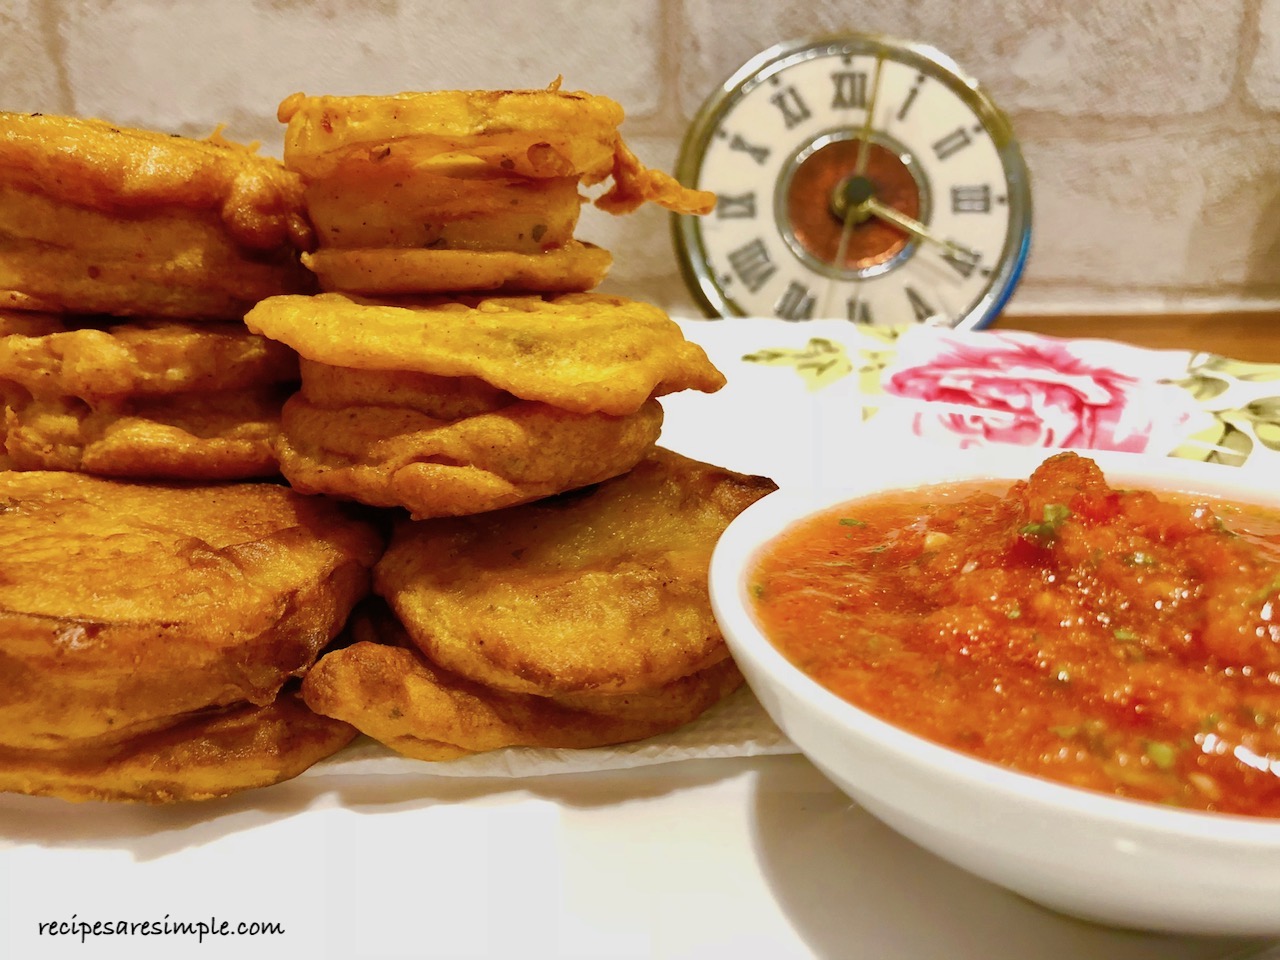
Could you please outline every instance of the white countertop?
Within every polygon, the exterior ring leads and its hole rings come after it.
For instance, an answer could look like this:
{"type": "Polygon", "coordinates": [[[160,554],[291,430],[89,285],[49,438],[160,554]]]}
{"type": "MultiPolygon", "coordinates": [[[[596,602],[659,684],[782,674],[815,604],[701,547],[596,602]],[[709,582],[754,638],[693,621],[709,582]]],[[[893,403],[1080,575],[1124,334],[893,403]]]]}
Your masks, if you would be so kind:
{"type": "Polygon", "coordinates": [[[850,802],[800,756],[681,762],[631,770],[516,780],[315,776],[207,804],[166,808],[83,805],[14,796],[0,797],[0,956],[36,960],[57,957],[344,958],[801,958],[1068,958],[1178,960],[1255,953],[1259,944],[1155,937],[1109,930],[1057,916],[962,872],[913,846],[850,802]],[[279,936],[97,936],[82,945],[72,936],[40,936],[38,922],[73,918],[80,920],[267,921],[284,925],[279,936]]]}

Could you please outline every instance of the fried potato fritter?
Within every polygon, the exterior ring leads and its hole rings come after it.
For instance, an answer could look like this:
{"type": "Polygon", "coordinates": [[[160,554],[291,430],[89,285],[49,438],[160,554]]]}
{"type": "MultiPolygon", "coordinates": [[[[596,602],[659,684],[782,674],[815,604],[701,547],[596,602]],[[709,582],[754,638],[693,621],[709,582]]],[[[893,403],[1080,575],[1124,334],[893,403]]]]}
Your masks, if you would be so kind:
{"type": "Polygon", "coordinates": [[[627,213],[644,202],[653,201],[682,214],[708,213],[716,200],[711,192],[688,189],[663,172],[645,169],[627,147],[618,130],[624,116],[621,106],[608,97],[560,90],[557,82],[544,90],[484,91],[444,91],[356,97],[310,97],[296,93],[281,103],[277,117],[286,124],[284,165],[312,180],[324,178],[353,158],[448,156],[465,172],[469,161],[514,175],[534,178],[575,177],[588,187],[615,176],[614,195],[605,194],[600,205],[611,213],[627,213]]]}
{"type": "MultiPolygon", "coordinates": [[[[653,399],[631,414],[572,413],[543,403],[514,401],[494,410],[445,422],[408,406],[353,405],[327,409],[301,393],[286,401],[275,447],[280,470],[296,490],[351,499],[374,506],[407,508],[417,518],[461,515],[498,509],[594,483],[626,471],[649,451],[661,432],[662,407],[653,399]]],[[[428,395],[425,406],[436,406],[428,395]]]]}
{"type": "Polygon", "coordinates": [[[478,516],[398,523],[389,549],[375,570],[375,592],[388,599],[416,646],[433,662],[470,680],[509,692],[553,696],[582,693],[615,694],[650,690],[711,667],[729,655],[710,608],[706,581],[712,547],[729,520],[776,486],[770,481],[717,468],[659,449],[626,474],[577,493],[478,516]]]}
{"type": "Polygon", "coordinates": [[[286,346],[251,333],[241,324],[163,320],[106,323],[101,318],[68,320],[45,315],[0,310],[0,393],[10,466],[17,469],[54,469],[142,479],[234,480],[278,474],[273,442],[279,428],[281,407],[298,380],[298,357],[286,346]]]}
{"type": "Polygon", "coordinates": [[[0,170],[5,171],[3,182],[82,207],[114,214],[143,213],[159,208],[213,211],[235,243],[256,251],[271,251],[287,245],[305,248],[312,242],[301,201],[303,186],[299,177],[272,158],[255,154],[254,148],[229,141],[216,132],[205,141],[115,125],[102,120],[40,114],[0,113],[0,170]]]}
{"type": "Polygon", "coordinates": [[[679,326],[658,308],[642,302],[594,294],[568,294],[552,297],[501,297],[425,300],[418,304],[378,304],[337,294],[323,294],[313,297],[275,297],[258,304],[245,318],[250,330],[290,345],[304,358],[337,367],[379,370],[403,370],[448,377],[476,377],[522,399],[542,402],[576,413],[632,414],[652,397],[687,389],[715,392],[726,382],[700,347],[685,338],[679,326]]]}
{"type": "Polygon", "coordinates": [[[687,188],[665,173],[645,168],[619,135],[622,107],[607,97],[561,91],[558,81],[545,90],[422,92],[388,96],[312,97],[297,93],[281,103],[277,117],[286,124],[284,162],[307,181],[306,204],[320,235],[320,248],[303,257],[324,290],[387,296],[465,291],[562,292],[591,290],[603,280],[611,263],[609,252],[573,239],[582,201],[578,189],[613,179],[612,187],[594,202],[617,215],[652,201],[682,214],[706,214],[716,202],[713,193],[687,188]]]}
{"type": "Polygon", "coordinates": [[[7,380],[38,396],[67,395],[90,401],[98,398],[231,390],[297,381],[298,365],[296,354],[282,344],[249,332],[242,324],[147,319],[109,324],[88,317],[75,320],[49,315],[0,310],[0,381],[7,380]]]}
{"type": "Polygon", "coordinates": [[[201,486],[124,483],[69,472],[0,472],[0,687],[0,745],[12,749],[65,749],[85,740],[125,738],[198,710],[242,702],[270,704],[288,678],[301,674],[339,630],[352,607],[367,592],[370,568],[381,551],[381,539],[372,527],[332,502],[265,483],[201,486]]]}
{"type": "Polygon", "coordinates": [[[379,160],[349,161],[328,177],[307,186],[306,204],[321,247],[331,250],[339,248],[457,249],[490,250],[535,254],[560,248],[571,241],[579,218],[582,201],[575,178],[566,177],[539,179],[488,176],[476,177],[446,176],[432,171],[440,164],[429,161],[395,163],[388,157],[379,160]]]}
{"type": "Polygon", "coordinates": [[[466,680],[439,667],[408,646],[401,627],[392,617],[375,615],[356,629],[356,637],[371,637],[324,655],[303,682],[303,695],[312,710],[344,720],[398,752],[418,759],[439,760],[511,746],[578,749],[633,741],[657,735],[691,722],[743,682],[731,659],[639,697],[595,698],[590,710],[545,697],[505,692],[466,680]]]}
{"type": "Polygon", "coordinates": [[[612,262],[612,254],[598,246],[571,240],[557,248],[534,253],[501,250],[384,248],[322,249],[301,255],[304,265],[313,271],[322,290],[370,295],[391,296],[460,292],[565,293],[589,291],[603,280],[612,262]]]}
{"type": "Polygon", "coordinates": [[[298,252],[315,244],[305,213],[302,180],[274,160],[218,136],[202,141],[115,126],[104,121],[0,112],[0,290],[12,292],[5,300],[9,307],[118,315],[238,320],[253,302],[270,295],[310,291],[315,283],[298,259],[298,252]]]}
{"type": "Polygon", "coordinates": [[[543,90],[409,92],[386,96],[309,96],[298,92],[279,104],[278,119],[285,124],[284,165],[312,180],[330,175],[337,165],[354,156],[387,155],[409,149],[415,156],[464,155],[467,159],[510,175],[537,178],[575,176],[598,182],[611,172],[618,127],[624,116],[621,106],[607,97],[549,89],[543,90]]]}
{"type": "Polygon", "coordinates": [[[117,397],[88,402],[69,396],[11,398],[5,402],[5,449],[15,469],[77,471],[105,477],[182,480],[235,480],[274,476],[279,473],[275,444],[281,424],[281,410],[291,388],[274,385],[263,388],[117,397]]]}
{"type": "Polygon", "coordinates": [[[341,749],[357,735],[356,729],[340,721],[318,715],[306,707],[296,693],[287,692],[265,706],[239,705],[178,720],[172,725],[115,743],[71,746],[52,750],[13,749],[0,746],[0,790],[56,797],[72,801],[121,801],[157,804],[211,799],[288,780],[341,749]]]}

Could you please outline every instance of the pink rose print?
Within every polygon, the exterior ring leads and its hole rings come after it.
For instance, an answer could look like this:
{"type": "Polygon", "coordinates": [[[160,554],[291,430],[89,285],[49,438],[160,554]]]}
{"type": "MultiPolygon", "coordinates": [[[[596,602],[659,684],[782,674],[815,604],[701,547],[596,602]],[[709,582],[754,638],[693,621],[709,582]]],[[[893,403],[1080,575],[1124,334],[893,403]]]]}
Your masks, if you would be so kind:
{"type": "Polygon", "coordinates": [[[1151,418],[1161,416],[1165,428],[1187,417],[1185,392],[1131,376],[1083,357],[1070,341],[1035,336],[984,332],[968,340],[954,336],[940,336],[930,354],[887,374],[882,387],[887,395],[929,403],[915,408],[911,426],[916,435],[938,438],[939,434],[963,447],[988,443],[1144,452],[1156,428],[1151,418]]]}

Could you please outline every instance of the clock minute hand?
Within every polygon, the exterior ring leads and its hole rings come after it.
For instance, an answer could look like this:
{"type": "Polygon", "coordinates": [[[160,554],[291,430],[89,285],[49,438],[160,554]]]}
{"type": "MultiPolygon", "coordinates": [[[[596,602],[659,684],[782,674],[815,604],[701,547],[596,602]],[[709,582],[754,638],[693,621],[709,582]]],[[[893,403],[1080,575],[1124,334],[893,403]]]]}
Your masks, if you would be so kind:
{"type": "MultiPolygon", "coordinates": [[[[869,162],[874,116],[884,61],[883,53],[877,53],[864,122],[856,137],[857,145],[854,165],[853,178],[864,178],[869,162]]],[[[866,219],[866,214],[857,205],[846,202],[841,217],[841,229],[833,264],[837,270],[842,271],[846,268],[846,259],[854,226],[866,219]]],[[[821,312],[824,316],[832,316],[832,299],[836,284],[834,277],[828,282],[821,312]]]]}
{"type": "Polygon", "coordinates": [[[864,200],[861,206],[872,215],[893,224],[919,240],[933,244],[943,249],[951,257],[962,259],[969,259],[973,257],[973,251],[951,241],[939,237],[930,231],[925,225],[893,208],[882,203],[873,196],[864,200]]]}
{"type": "Polygon", "coordinates": [[[869,162],[871,133],[873,129],[875,109],[879,91],[881,75],[884,62],[883,54],[877,54],[870,93],[863,125],[858,136],[858,148],[855,160],[854,176],[859,177],[864,176],[869,162]]]}

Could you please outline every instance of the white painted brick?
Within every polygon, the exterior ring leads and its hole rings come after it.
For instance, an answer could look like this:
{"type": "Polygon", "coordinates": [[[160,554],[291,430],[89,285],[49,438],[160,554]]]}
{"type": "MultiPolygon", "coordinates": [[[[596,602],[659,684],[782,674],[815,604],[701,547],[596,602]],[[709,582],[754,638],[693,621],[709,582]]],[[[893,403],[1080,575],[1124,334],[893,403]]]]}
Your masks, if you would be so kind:
{"type": "Polygon", "coordinates": [[[630,112],[653,111],[659,94],[654,79],[658,33],[655,4],[586,4],[569,0],[548,0],[535,4],[482,5],[462,0],[371,4],[357,0],[328,0],[324,3],[164,0],[143,4],[91,0],[68,11],[65,29],[68,71],[80,112],[185,133],[205,132],[217,121],[230,123],[229,136],[263,139],[266,152],[278,153],[281,132],[273,116],[280,100],[294,91],[335,94],[390,93],[411,89],[541,87],[562,72],[567,86],[615,96],[630,112]]]}
{"type": "Polygon", "coordinates": [[[1036,207],[1032,251],[1025,282],[1028,287],[1063,285],[1108,290],[1121,294],[1162,289],[1180,289],[1202,295],[1236,292],[1250,288],[1275,290],[1280,277],[1280,215],[1275,185],[1280,182],[1280,127],[1260,122],[1247,126],[1205,130],[1195,135],[1138,133],[1123,139],[1090,143],[1068,139],[1024,145],[1032,175],[1036,207]]]}
{"type": "Polygon", "coordinates": [[[691,116],[704,97],[751,55],[778,41],[840,31],[884,33],[935,45],[981,82],[1006,109],[1045,110],[1069,116],[1147,117],[1207,110],[1221,104],[1230,93],[1244,21],[1244,0],[1200,0],[1175,4],[1162,0],[1142,0],[1121,4],[1090,0],[1067,4],[1046,4],[1039,0],[972,0],[962,5],[946,0],[866,0],[855,5],[836,0],[809,3],[768,0],[685,0],[688,29],[683,41],[680,104],[685,117],[691,116]]]}
{"type": "Polygon", "coordinates": [[[1260,39],[1246,78],[1248,92],[1257,105],[1270,110],[1280,110],[1280,0],[1262,0],[1258,18],[1260,39]]]}
{"type": "Polygon", "coordinates": [[[542,87],[562,73],[565,88],[614,97],[633,119],[655,111],[660,101],[661,0],[630,0],[620,3],[591,0],[538,0],[534,2],[477,3],[473,0],[403,2],[402,21],[407,53],[416,62],[410,75],[411,86],[433,88],[542,87]]]}
{"type": "Polygon", "coordinates": [[[0,111],[66,113],[70,105],[65,103],[55,64],[50,57],[39,4],[33,0],[11,0],[0,6],[0,39],[5,53],[0,60],[0,111]]]}

